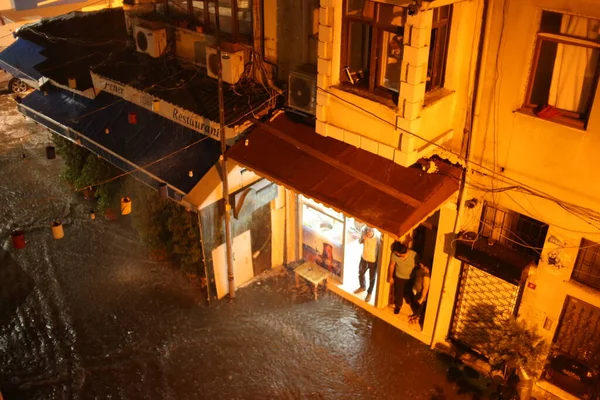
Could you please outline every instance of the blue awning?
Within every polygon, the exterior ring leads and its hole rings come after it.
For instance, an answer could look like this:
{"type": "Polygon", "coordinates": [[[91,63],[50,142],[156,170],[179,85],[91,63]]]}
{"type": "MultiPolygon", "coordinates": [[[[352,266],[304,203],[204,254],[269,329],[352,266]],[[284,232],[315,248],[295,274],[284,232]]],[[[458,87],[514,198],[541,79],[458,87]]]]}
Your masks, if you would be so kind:
{"type": "Polygon", "coordinates": [[[179,193],[172,197],[180,201],[183,194],[187,194],[218,161],[220,154],[220,143],[141,107],[104,92],[100,93],[93,101],[66,91],[56,90],[45,95],[37,90],[24,98],[19,106],[21,112],[60,134],[67,137],[80,139],[83,146],[104,158],[120,169],[128,172],[139,168],[140,173],[133,173],[136,177],[155,187],[158,182],[165,182],[179,193]],[[135,114],[136,124],[129,124],[129,113],[135,114]]]}
{"type": "Polygon", "coordinates": [[[12,75],[24,81],[32,87],[37,88],[43,83],[44,78],[34,67],[47,59],[39,53],[45,49],[43,47],[24,39],[19,38],[2,52],[0,52],[0,68],[6,71],[12,75]]]}

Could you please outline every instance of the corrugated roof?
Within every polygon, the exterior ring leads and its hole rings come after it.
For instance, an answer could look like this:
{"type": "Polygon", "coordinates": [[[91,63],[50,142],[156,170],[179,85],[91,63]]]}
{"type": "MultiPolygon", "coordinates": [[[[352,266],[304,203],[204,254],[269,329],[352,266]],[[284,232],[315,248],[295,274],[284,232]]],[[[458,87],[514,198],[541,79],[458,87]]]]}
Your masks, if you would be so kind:
{"type": "MultiPolygon", "coordinates": [[[[116,155],[139,167],[185,193],[189,192],[200,180],[205,173],[217,162],[220,155],[220,143],[185,127],[103,91],[93,101],[62,90],[54,90],[45,95],[38,91],[34,92],[23,99],[21,105],[33,111],[70,128],[116,155]],[[129,113],[136,113],[137,124],[129,124],[129,113]],[[177,153],[161,161],[149,166],[145,166],[175,152],[177,153]],[[189,176],[189,170],[193,170],[193,177],[189,176]],[[104,133],[107,128],[109,133],[104,133]]],[[[53,129],[52,124],[48,124],[38,117],[37,121],[53,129]]]]}
{"type": "MultiPolygon", "coordinates": [[[[137,52],[133,49],[128,49],[115,55],[107,62],[93,68],[94,72],[104,77],[149,93],[172,104],[214,121],[219,121],[218,86],[218,80],[207,77],[205,69],[200,66],[183,66],[177,60],[161,59],[155,59],[137,52]]],[[[264,86],[254,83],[246,82],[233,86],[223,83],[224,93],[225,119],[226,126],[236,126],[252,117],[251,109],[257,114],[261,109],[269,109],[274,105],[274,101],[269,104],[270,94],[264,86]]]]}
{"type": "Polygon", "coordinates": [[[324,137],[316,133],[312,127],[292,121],[282,114],[270,122],[256,128],[247,135],[248,145],[242,139],[227,152],[230,158],[263,176],[397,237],[401,237],[442,204],[457,191],[461,169],[438,160],[433,161],[438,169],[438,173],[427,173],[418,165],[411,167],[403,167],[387,159],[331,138],[324,137]]]}
{"type": "Polygon", "coordinates": [[[69,77],[75,77],[78,90],[83,91],[92,87],[91,77],[89,72],[91,67],[105,61],[111,53],[121,50],[126,46],[127,38],[123,9],[106,9],[101,11],[87,12],[74,12],[61,16],[44,19],[36,23],[24,25],[17,33],[18,37],[37,44],[43,48],[41,54],[47,59],[31,66],[42,75],[62,85],[67,86],[69,77]]]}

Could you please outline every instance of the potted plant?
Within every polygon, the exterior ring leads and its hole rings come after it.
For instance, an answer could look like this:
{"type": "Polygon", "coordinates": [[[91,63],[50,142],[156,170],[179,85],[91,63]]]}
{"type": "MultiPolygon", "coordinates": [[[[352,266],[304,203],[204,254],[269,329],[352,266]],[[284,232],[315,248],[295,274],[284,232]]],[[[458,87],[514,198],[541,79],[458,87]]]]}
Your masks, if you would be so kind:
{"type": "Polygon", "coordinates": [[[482,347],[482,351],[488,359],[493,371],[502,371],[500,385],[503,389],[510,382],[514,382],[518,376],[516,388],[520,400],[530,399],[533,385],[540,375],[547,361],[549,350],[549,345],[537,332],[535,328],[531,328],[523,321],[511,317],[496,324],[495,329],[489,329],[489,340],[482,347]]]}

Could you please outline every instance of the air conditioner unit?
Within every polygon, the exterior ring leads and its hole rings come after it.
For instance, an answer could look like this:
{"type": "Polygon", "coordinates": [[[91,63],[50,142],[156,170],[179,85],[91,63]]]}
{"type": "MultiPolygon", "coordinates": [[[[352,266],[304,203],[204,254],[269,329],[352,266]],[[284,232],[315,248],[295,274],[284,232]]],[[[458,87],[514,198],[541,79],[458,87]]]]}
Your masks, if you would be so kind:
{"type": "MultiPolygon", "coordinates": [[[[230,84],[234,84],[238,82],[244,71],[244,60],[243,51],[229,52],[221,50],[222,78],[223,81],[230,84]]],[[[214,47],[206,47],[206,55],[207,75],[218,80],[218,64],[217,49],[214,47]]]]}
{"type": "Polygon", "coordinates": [[[166,49],[167,45],[166,29],[163,27],[157,27],[143,24],[139,24],[134,27],[134,34],[137,50],[139,52],[147,54],[155,58],[160,57],[166,49]]]}
{"type": "Polygon", "coordinates": [[[294,71],[289,74],[288,89],[288,106],[293,109],[312,115],[316,114],[317,71],[297,70],[299,71],[294,71]]]}

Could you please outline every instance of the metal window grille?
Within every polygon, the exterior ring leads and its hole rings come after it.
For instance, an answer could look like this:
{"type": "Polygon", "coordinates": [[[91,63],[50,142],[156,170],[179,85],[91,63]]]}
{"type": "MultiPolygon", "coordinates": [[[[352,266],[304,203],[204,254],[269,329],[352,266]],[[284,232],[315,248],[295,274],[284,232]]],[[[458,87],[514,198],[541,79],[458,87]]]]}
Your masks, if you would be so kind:
{"type": "Polygon", "coordinates": [[[501,208],[491,204],[486,203],[483,210],[480,228],[480,235],[501,243],[520,253],[534,257],[535,261],[539,261],[541,251],[545,241],[549,225],[511,210],[501,208]]]}
{"type": "Polygon", "coordinates": [[[572,276],[573,279],[597,289],[600,289],[600,244],[583,238],[581,242],[580,248],[572,276]]]}
{"type": "Polygon", "coordinates": [[[591,367],[596,369],[600,368],[600,309],[582,301],[569,296],[567,296],[554,344],[556,349],[591,367]]]}

